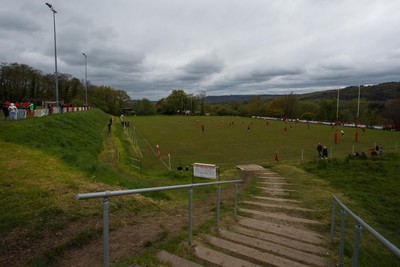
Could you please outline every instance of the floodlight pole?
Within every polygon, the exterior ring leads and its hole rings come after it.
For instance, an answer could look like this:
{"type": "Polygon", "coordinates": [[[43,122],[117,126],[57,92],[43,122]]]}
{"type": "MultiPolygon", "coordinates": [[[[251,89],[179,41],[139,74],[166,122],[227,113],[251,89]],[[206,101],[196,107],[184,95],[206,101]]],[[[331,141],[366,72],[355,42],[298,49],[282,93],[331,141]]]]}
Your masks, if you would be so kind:
{"type": "Polygon", "coordinates": [[[358,101],[357,116],[357,120],[359,118],[359,114],[360,104],[360,84],[358,87],[358,101]]]}
{"type": "MultiPolygon", "coordinates": [[[[339,118],[338,120],[339,111],[339,97],[340,87],[339,82],[338,80],[338,85],[337,100],[337,111],[336,118],[338,122],[339,118]]],[[[339,79],[340,81],[340,77],[339,75],[339,79]]]]}
{"type": "Polygon", "coordinates": [[[53,15],[54,34],[54,44],[55,62],[55,72],[56,90],[56,105],[59,109],[60,107],[59,102],[58,85],[58,78],[57,61],[57,56],[56,39],[56,30],[55,15],[57,12],[50,3],[45,3],[49,8],[52,11],[53,15]]]}
{"type": "Polygon", "coordinates": [[[82,52],[82,54],[85,58],[85,87],[86,91],[85,98],[86,107],[88,107],[88,90],[87,75],[87,56],[86,54],[82,52]]]}

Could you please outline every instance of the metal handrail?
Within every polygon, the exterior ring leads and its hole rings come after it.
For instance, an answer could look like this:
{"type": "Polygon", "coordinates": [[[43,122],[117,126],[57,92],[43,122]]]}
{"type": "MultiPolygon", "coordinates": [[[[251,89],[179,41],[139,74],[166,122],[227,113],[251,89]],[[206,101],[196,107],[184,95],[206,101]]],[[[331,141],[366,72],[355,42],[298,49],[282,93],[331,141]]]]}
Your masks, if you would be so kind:
{"type": "Polygon", "coordinates": [[[225,184],[235,184],[234,201],[234,217],[236,220],[237,210],[237,187],[238,183],[243,182],[243,180],[230,180],[228,181],[224,181],[190,184],[169,186],[148,188],[126,190],[110,191],[96,192],[80,194],[77,194],[75,198],[78,200],[81,200],[97,198],[103,198],[102,207],[103,205],[103,266],[109,266],[109,198],[111,197],[145,193],[158,191],[162,191],[184,189],[189,189],[189,214],[188,218],[189,224],[189,236],[188,243],[191,244],[192,234],[192,198],[193,188],[200,187],[216,185],[218,186],[217,197],[217,230],[219,230],[220,204],[220,185],[225,184]]]}
{"type": "Polygon", "coordinates": [[[330,237],[330,241],[333,242],[334,229],[335,219],[335,207],[337,202],[342,208],[341,228],[340,249],[340,262],[337,264],[342,267],[344,263],[343,253],[344,247],[344,222],[346,214],[349,214],[357,223],[355,227],[355,237],[353,254],[352,261],[352,266],[356,267],[358,262],[358,249],[361,232],[362,228],[364,228],[374,237],[379,241],[395,255],[400,259],[400,249],[398,248],[375,230],[354,213],[347,207],[333,194],[332,207],[332,215],[330,237]]]}

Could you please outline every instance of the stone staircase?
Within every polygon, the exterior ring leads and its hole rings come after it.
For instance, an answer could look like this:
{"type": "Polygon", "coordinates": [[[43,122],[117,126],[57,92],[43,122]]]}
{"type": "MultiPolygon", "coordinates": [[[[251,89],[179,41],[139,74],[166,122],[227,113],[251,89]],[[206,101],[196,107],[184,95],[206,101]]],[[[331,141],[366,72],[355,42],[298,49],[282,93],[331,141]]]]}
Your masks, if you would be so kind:
{"type": "Polygon", "coordinates": [[[328,251],[328,242],[326,238],[309,229],[311,225],[321,224],[317,221],[308,219],[313,211],[302,207],[301,202],[285,198],[295,191],[291,186],[290,179],[281,177],[276,173],[257,165],[246,165],[237,167],[243,171],[252,171],[258,178],[262,194],[253,197],[251,201],[241,201],[243,207],[239,208],[239,216],[237,222],[224,227],[215,235],[204,234],[193,246],[194,253],[202,265],[183,259],[165,251],[159,251],[158,256],[159,260],[171,266],[187,267],[194,266],[225,266],[229,267],[260,266],[297,266],[301,267],[308,266],[335,266],[327,257],[328,251]]]}

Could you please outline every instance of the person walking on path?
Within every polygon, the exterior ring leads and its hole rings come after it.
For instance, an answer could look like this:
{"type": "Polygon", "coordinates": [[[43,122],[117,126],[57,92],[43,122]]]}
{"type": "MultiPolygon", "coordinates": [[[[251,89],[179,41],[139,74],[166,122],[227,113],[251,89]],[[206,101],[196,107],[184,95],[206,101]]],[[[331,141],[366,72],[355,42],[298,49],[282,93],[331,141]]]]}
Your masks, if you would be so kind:
{"type": "Polygon", "coordinates": [[[322,154],[323,146],[319,143],[318,142],[317,149],[319,157],[320,159],[322,156],[322,154]]]}
{"type": "Polygon", "coordinates": [[[112,124],[112,120],[111,118],[108,124],[108,130],[110,134],[111,132],[112,124]]]}

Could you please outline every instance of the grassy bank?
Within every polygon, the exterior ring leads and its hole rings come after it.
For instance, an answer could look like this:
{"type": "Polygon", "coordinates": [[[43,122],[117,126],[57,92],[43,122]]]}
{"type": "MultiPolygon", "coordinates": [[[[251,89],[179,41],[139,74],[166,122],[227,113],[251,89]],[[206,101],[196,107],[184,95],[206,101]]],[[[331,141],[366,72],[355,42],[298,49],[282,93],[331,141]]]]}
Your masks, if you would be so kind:
{"type": "MultiPolygon", "coordinates": [[[[400,226],[398,219],[400,212],[400,197],[397,192],[400,187],[400,175],[398,171],[400,164],[400,159],[398,154],[386,154],[385,156],[363,159],[351,157],[340,160],[323,160],[308,162],[302,166],[305,170],[318,176],[321,182],[327,182],[333,189],[333,193],[338,194],[339,199],[356,214],[372,227],[396,246],[400,248],[400,239],[397,233],[400,226]]],[[[361,239],[360,256],[359,264],[362,266],[400,266],[400,260],[397,259],[375,239],[366,231],[363,231],[361,239]]],[[[353,242],[355,221],[348,216],[346,217],[346,234],[345,255],[351,258],[353,242]]],[[[340,209],[337,207],[336,221],[337,219],[336,236],[336,240],[339,240],[340,218],[340,209]]]]}

